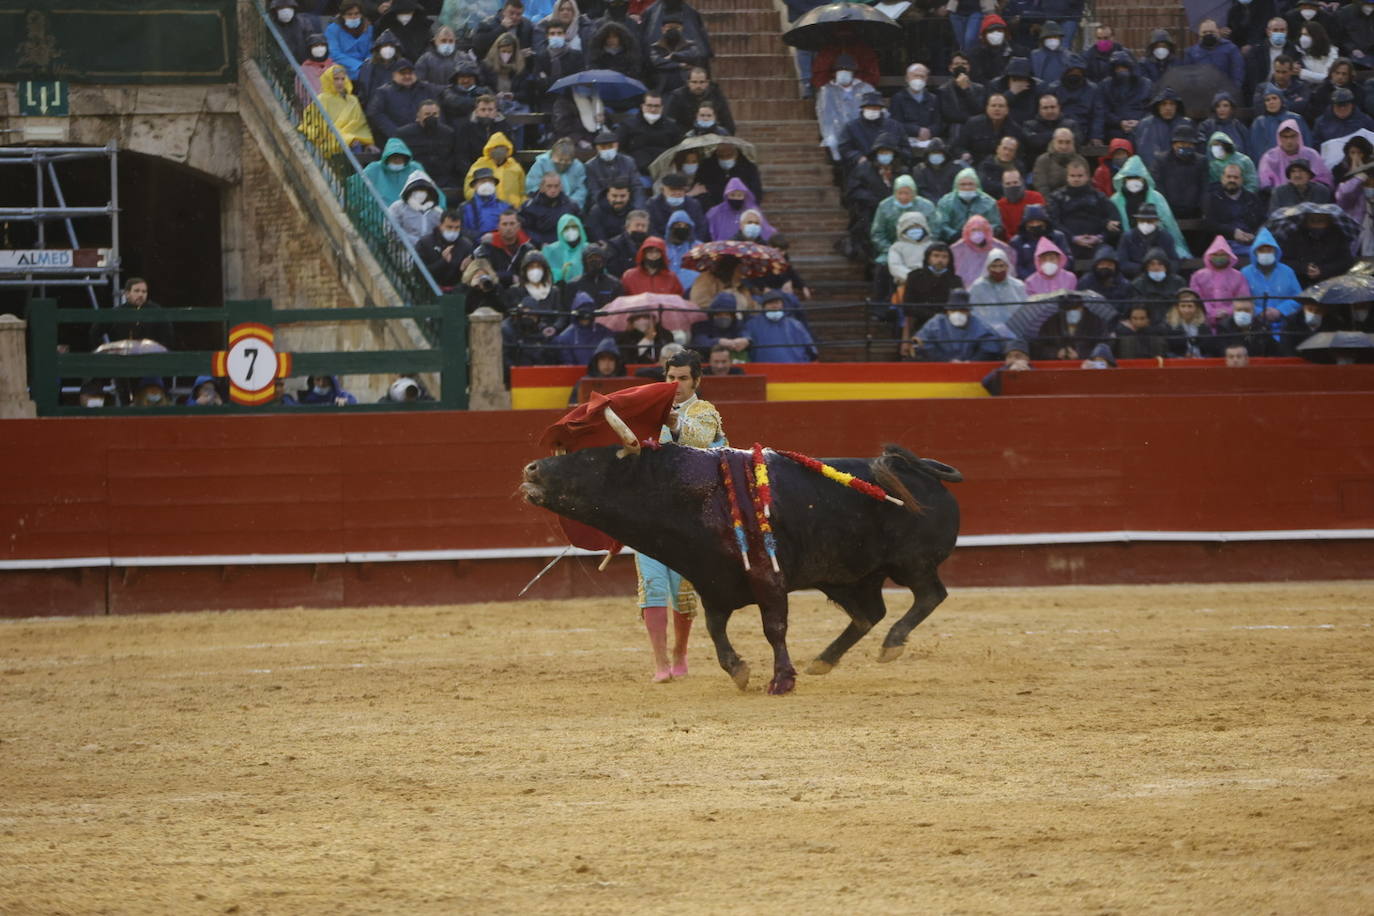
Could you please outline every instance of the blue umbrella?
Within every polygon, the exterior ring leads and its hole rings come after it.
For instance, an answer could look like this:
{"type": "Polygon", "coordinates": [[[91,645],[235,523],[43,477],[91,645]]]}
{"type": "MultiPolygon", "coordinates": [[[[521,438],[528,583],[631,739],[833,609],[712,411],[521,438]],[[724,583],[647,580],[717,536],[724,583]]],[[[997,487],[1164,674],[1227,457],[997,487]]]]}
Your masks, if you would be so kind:
{"type": "Polygon", "coordinates": [[[616,71],[604,69],[589,69],[560,79],[550,87],[549,92],[564,92],[574,88],[584,86],[592,88],[601,99],[606,102],[622,101],[643,95],[646,91],[645,85],[641,82],[616,71]]]}

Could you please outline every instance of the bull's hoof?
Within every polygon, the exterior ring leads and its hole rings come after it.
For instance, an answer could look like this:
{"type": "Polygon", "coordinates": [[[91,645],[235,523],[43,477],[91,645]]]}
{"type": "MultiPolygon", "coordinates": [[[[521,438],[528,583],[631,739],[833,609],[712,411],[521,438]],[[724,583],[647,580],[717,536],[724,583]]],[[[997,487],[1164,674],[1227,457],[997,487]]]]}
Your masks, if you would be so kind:
{"type": "Polygon", "coordinates": [[[747,689],[750,678],[750,669],[747,663],[741,662],[729,673],[732,679],[739,690],[743,691],[747,689]]]}
{"type": "Polygon", "coordinates": [[[795,688],[795,678],[794,674],[775,676],[768,686],[767,691],[768,695],[785,695],[791,693],[795,688]]]}
{"type": "Polygon", "coordinates": [[[904,652],[904,645],[884,646],[881,650],[877,660],[881,663],[887,663],[898,659],[904,652]]]}
{"type": "Polygon", "coordinates": [[[805,673],[809,675],[823,675],[827,674],[833,670],[834,665],[819,658],[816,658],[809,663],[805,669],[805,673]]]}

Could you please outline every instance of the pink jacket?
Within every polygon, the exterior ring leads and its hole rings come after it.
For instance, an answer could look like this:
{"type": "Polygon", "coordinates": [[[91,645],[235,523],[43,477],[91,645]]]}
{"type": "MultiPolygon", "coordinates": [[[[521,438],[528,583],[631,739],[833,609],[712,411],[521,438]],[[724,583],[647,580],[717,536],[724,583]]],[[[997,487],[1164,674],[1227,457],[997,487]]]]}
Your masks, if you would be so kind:
{"type": "MultiPolygon", "coordinates": [[[[1276,145],[1261,156],[1257,169],[1260,188],[1273,188],[1287,183],[1286,170],[1291,161],[1300,158],[1306,159],[1313,173],[1313,180],[1318,181],[1334,191],[1335,183],[1331,172],[1318,151],[1305,146],[1300,145],[1296,154],[1287,155],[1280,146],[1276,145]]],[[[1290,127],[1302,134],[1296,120],[1289,118],[1280,123],[1278,133],[1290,127]]]]}
{"type": "Polygon", "coordinates": [[[1010,263],[1015,263],[1015,254],[1009,245],[994,238],[992,228],[988,220],[983,215],[974,215],[967,220],[962,231],[962,239],[951,246],[954,270],[967,288],[983,276],[984,268],[988,254],[995,249],[1003,251],[1007,255],[1010,263]],[[974,245],[970,236],[976,231],[983,231],[985,239],[983,245],[974,245]]]}
{"type": "Polygon", "coordinates": [[[1208,325],[1214,329],[1218,321],[1231,313],[1233,309],[1233,299],[1250,297],[1251,292],[1245,278],[1234,266],[1237,260],[1224,236],[1218,235],[1204,253],[1204,266],[1194,273],[1189,285],[1203,300],[1208,325]],[[1220,269],[1211,266],[1212,255],[1224,252],[1228,259],[1228,266],[1220,269]]]}
{"type": "Polygon", "coordinates": [[[1025,281],[1027,294],[1032,295],[1052,292],[1076,290],[1077,279],[1073,272],[1071,259],[1047,237],[1041,237],[1036,246],[1034,258],[1036,269],[1025,281]],[[1041,271],[1041,256],[1047,252],[1056,252],[1060,254],[1060,269],[1051,277],[1041,271]]]}

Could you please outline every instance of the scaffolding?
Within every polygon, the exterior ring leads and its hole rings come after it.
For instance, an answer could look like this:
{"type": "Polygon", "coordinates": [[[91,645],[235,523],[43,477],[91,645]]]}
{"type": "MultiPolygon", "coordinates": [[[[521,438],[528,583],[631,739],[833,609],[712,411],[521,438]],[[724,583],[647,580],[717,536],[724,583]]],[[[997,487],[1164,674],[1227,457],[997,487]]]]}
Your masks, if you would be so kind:
{"type": "Polygon", "coordinates": [[[36,201],[34,207],[0,207],[0,222],[34,222],[36,248],[0,250],[0,287],[29,287],[37,298],[45,298],[48,287],[86,287],[92,308],[101,308],[101,302],[118,302],[120,277],[118,182],[118,155],[115,143],[100,147],[0,147],[0,184],[6,183],[7,167],[33,167],[36,187],[36,201]],[[109,171],[109,195],[105,206],[68,206],[56,166],[60,162],[108,157],[109,171]],[[109,247],[81,248],[73,219],[106,217],[110,220],[109,247]],[[63,223],[66,246],[59,231],[50,231],[49,223],[63,223]],[[109,289],[108,298],[97,294],[97,289],[109,289]]]}

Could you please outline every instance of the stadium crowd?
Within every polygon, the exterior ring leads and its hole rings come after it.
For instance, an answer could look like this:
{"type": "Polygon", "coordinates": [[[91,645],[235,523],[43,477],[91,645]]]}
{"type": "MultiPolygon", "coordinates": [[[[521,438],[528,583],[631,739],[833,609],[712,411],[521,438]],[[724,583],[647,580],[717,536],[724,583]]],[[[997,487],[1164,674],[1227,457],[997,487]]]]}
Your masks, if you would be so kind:
{"type": "MultiPolygon", "coordinates": [[[[1204,19],[1187,48],[1159,29],[1138,59],[1102,24],[1077,52],[1081,2],[900,1],[876,6],[921,37],[919,55],[885,96],[893,62],[839,23],[824,50],[797,52],[803,95],[814,97],[819,134],[848,207],[849,229],[836,245],[871,271],[871,313],[890,326],[903,358],[937,361],[1004,360],[1004,372],[1053,358],[1106,368],[1121,358],[1294,355],[1315,333],[1374,330],[1369,301],[1330,307],[1301,294],[1374,253],[1374,80],[1360,71],[1374,51],[1374,2],[1234,0],[1224,21],[1204,19]]],[[[304,94],[300,131],[326,154],[340,155],[339,136],[365,166],[360,177],[388,208],[387,232],[404,235],[441,287],[465,291],[469,311],[486,305],[502,313],[505,365],[578,365],[592,378],[654,371],[682,346],[697,352],[713,373],[737,372],[741,361],[806,362],[818,357],[803,304],[811,293],[787,259],[788,241],[769,223],[754,146],[736,136],[729,101],[710,75],[711,43],[701,16],[686,0],[494,0],[500,6],[417,0],[269,0],[269,16],[316,95],[304,94]],[[782,257],[768,272],[747,270],[752,243],[765,243],[782,257]],[[704,263],[688,254],[702,241],[725,245],[704,263]],[[694,308],[691,321],[670,321],[674,301],[694,308]]],[[[281,402],[352,403],[336,379],[321,376],[281,402]]],[[[125,398],[150,405],[169,402],[168,392],[145,378],[125,398]]],[[[196,379],[188,403],[214,403],[224,395],[220,380],[196,379]]],[[[429,398],[417,378],[400,378],[386,397],[397,401],[429,398]]],[[[173,328],[128,324],[118,334],[148,336],[172,346],[173,328]]],[[[150,305],[144,280],[127,283],[120,307],[150,305]]],[[[793,23],[819,2],[789,0],[793,23]]]]}
{"type": "MultiPolygon", "coordinates": [[[[1233,2],[1225,21],[1203,20],[1187,48],[1159,29],[1139,59],[1102,24],[1077,52],[1082,3],[968,0],[933,4],[901,0],[877,8],[925,37],[890,98],[882,92],[880,52],[841,22],[824,50],[797,53],[804,94],[815,98],[818,127],[849,211],[849,231],[837,246],[869,267],[879,316],[891,321],[904,357],[933,360],[998,358],[1012,338],[1027,337],[1032,357],[1083,359],[1101,342],[1116,356],[1218,356],[1238,341],[1253,355],[1291,354],[1311,334],[1340,328],[1374,330],[1374,314],[1299,300],[1303,288],[1347,272],[1359,256],[1374,255],[1374,79],[1362,83],[1357,68],[1374,50],[1374,4],[1233,2]],[[1012,317],[1038,297],[1058,303],[1028,334],[1012,317]]],[[[610,338],[625,362],[654,362],[668,341],[689,345],[706,357],[723,340],[735,359],[806,360],[816,356],[801,303],[809,293],[795,271],[754,279],[729,255],[699,273],[683,259],[701,241],[759,241],[787,250],[760,205],[765,195],[751,144],[735,140],[729,102],[710,77],[711,43],[701,16],[686,0],[501,1],[498,9],[451,3],[270,0],[277,27],[309,77],[320,81],[320,103],[358,156],[372,161],[363,172],[441,286],[466,289],[470,308],[487,305],[504,313],[507,364],[593,364],[596,348],[610,338]],[[709,316],[672,334],[647,310],[608,329],[601,310],[619,297],[641,293],[684,296],[709,316]],[[641,82],[646,90],[612,94],[575,78],[586,70],[610,71],[641,82]],[[516,152],[544,148],[525,169],[516,152]]],[[[820,3],[791,0],[793,22],[820,3]]]]}

